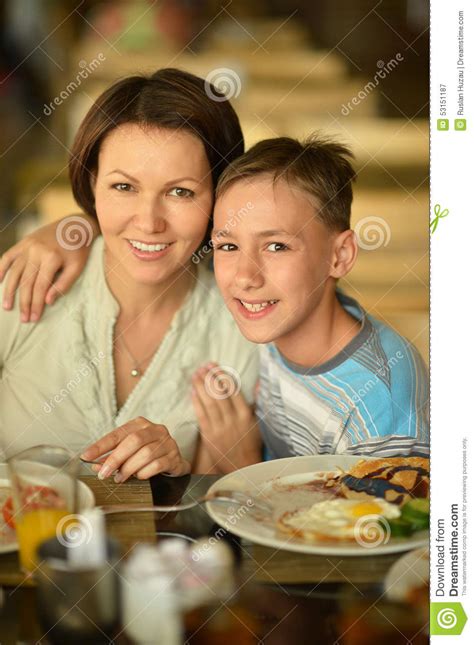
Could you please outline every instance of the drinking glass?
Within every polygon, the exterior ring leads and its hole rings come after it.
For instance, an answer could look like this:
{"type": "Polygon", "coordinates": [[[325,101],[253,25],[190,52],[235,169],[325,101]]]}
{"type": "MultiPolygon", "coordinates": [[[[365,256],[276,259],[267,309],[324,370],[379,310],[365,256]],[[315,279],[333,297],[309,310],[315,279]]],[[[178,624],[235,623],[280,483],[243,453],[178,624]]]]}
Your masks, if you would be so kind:
{"type": "Polygon", "coordinates": [[[74,521],[77,510],[78,489],[77,484],[78,461],[73,453],[64,448],[50,445],[40,445],[25,450],[15,455],[8,460],[12,490],[14,517],[19,547],[20,566],[26,572],[30,572],[37,567],[37,548],[41,543],[50,538],[62,535],[74,521]]]}

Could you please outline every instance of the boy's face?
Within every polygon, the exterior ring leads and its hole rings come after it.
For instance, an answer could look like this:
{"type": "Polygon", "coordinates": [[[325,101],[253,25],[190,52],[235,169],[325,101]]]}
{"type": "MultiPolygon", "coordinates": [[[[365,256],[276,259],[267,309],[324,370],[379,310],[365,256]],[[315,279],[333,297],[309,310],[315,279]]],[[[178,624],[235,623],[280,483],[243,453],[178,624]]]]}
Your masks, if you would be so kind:
{"type": "Polygon", "coordinates": [[[226,302],[244,336],[253,342],[262,343],[276,341],[277,345],[289,343],[310,321],[327,290],[334,287],[331,279],[331,264],[335,234],[315,218],[315,209],[305,194],[282,180],[274,184],[273,179],[262,175],[251,180],[237,181],[218,199],[215,206],[213,238],[216,280],[226,302]]]}

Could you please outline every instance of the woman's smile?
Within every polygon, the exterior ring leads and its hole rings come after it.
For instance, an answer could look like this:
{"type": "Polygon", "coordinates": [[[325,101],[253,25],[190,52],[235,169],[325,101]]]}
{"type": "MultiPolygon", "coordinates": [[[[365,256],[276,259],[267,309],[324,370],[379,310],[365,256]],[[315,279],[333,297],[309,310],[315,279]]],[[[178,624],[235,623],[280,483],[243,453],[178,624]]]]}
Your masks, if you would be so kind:
{"type": "Polygon", "coordinates": [[[171,248],[174,242],[162,243],[149,243],[133,239],[126,239],[133,255],[141,261],[155,261],[165,256],[171,248]]]}

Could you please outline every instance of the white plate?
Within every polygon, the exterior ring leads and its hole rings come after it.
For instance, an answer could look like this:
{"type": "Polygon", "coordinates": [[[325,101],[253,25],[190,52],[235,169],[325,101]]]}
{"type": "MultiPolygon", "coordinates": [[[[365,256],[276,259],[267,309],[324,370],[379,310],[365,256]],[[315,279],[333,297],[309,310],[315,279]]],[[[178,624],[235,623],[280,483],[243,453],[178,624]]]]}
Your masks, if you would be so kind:
{"type": "Polygon", "coordinates": [[[429,584],[429,547],[422,547],[404,555],[393,564],[386,575],[384,583],[387,599],[400,602],[408,602],[410,592],[418,587],[429,584]]]}
{"type": "MultiPolygon", "coordinates": [[[[4,522],[1,513],[1,507],[6,499],[10,494],[10,485],[8,467],[6,463],[0,463],[0,554],[16,551],[18,548],[15,531],[8,527],[4,522]]],[[[79,481],[78,491],[79,493],[79,508],[83,510],[95,507],[95,498],[91,489],[84,483],[79,481]]]]}
{"type": "MultiPolygon", "coordinates": [[[[236,512],[236,507],[208,502],[206,506],[208,513],[214,521],[238,536],[259,544],[275,548],[304,553],[340,556],[372,556],[407,551],[428,544],[429,531],[420,532],[408,538],[393,538],[377,546],[365,547],[355,543],[311,543],[279,533],[273,524],[260,522],[255,512],[242,505],[236,512]]],[[[243,491],[252,497],[265,496],[272,492],[272,504],[275,484],[301,484],[315,479],[315,475],[322,472],[342,470],[348,469],[360,460],[361,456],[333,455],[319,455],[287,458],[269,461],[249,466],[224,476],[210,487],[208,493],[212,493],[218,490],[234,490],[243,491]]],[[[313,499],[314,493],[297,493],[298,497],[278,495],[277,513],[306,504],[308,499],[313,499]]]]}

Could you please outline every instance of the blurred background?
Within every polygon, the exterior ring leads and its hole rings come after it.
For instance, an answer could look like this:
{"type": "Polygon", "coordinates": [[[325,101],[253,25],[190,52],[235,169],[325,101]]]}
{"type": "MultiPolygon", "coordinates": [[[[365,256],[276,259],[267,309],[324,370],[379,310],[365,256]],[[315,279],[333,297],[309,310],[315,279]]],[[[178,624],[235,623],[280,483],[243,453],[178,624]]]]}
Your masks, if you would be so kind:
{"type": "Polygon", "coordinates": [[[247,147],[263,138],[285,135],[303,137],[320,128],[353,148],[358,174],[352,218],[361,249],[357,266],[342,286],[373,314],[407,336],[428,360],[429,248],[429,0],[233,0],[113,0],[0,0],[0,253],[39,225],[78,211],[70,193],[67,174],[68,149],[80,121],[96,97],[118,77],[168,66],[179,67],[213,81],[231,100],[240,117],[247,147]]]}

